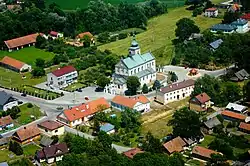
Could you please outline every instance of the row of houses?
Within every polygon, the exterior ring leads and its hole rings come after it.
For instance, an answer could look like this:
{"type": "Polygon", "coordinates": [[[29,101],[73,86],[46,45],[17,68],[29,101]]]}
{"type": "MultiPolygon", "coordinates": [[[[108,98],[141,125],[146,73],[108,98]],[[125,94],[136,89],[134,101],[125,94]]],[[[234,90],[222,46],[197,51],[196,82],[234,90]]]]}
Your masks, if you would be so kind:
{"type": "Polygon", "coordinates": [[[213,25],[210,29],[211,32],[216,33],[220,31],[224,33],[235,33],[233,32],[241,33],[245,33],[249,31],[248,21],[244,19],[240,18],[230,24],[219,24],[213,25]]]}

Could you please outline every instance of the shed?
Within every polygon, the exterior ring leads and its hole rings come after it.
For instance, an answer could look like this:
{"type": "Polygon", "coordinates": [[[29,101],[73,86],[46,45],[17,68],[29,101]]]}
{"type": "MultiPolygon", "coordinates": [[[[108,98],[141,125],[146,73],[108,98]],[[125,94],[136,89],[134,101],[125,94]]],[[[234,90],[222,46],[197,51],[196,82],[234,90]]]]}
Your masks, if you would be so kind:
{"type": "Polygon", "coordinates": [[[226,106],[226,110],[227,110],[239,113],[245,114],[247,111],[247,107],[245,106],[234,103],[230,103],[226,106]]]}
{"type": "Polygon", "coordinates": [[[218,47],[219,49],[219,47],[223,42],[223,40],[221,39],[219,39],[209,44],[212,50],[216,50],[218,47]]]}
{"type": "Polygon", "coordinates": [[[45,147],[51,145],[53,141],[51,138],[45,135],[44,135],[41,140],[40,143],[41,145],[45,147]]]}
{"type": "Polygon", "coordinates": [[[108,134],[114,133],[115,131],[115,126],[109,123],[106,123],[100,127],[100,131],[103,131],[107,133],[108,134]]]}

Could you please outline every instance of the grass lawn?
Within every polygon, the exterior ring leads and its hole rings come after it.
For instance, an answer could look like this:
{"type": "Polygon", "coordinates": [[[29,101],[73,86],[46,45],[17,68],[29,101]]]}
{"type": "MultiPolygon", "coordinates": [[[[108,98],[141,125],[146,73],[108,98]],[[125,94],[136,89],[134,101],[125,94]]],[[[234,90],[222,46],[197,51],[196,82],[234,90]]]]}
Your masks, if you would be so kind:
{"type": "MultiPolygon", "coordinates": [[[[147,31],[141,33],[136,36],[141,48],[141,52],[144,53],[150,50],[156,58],[157,64],[167,64],[171,61],[173,52],[173,46],[172,41],[175,37],[176,22],[183,17],[187,17],[195,21],[202,31],[208,28],[217,23],[221,22],[221,19],[213,18],[209,18],[201,16],[196,17],[192,17],[192,12],[185,9],[187,7],[178,7],[180,8],[169,9],[169,13],[150,19],[148,23],[147,31]]],[[[102,50],[108,49],[115,53],[119,55],[127,55],[128,51],[132,38],[130,37],[125,39],[110,43],[99,46],[98,48],[102,50]]]]}
{"type": "Polygon", "coordinates": [[[16,120],[18,123],[22,125],[27,124],[42,116],[44,114],[39,110],[41,109],[37,106],[35,105],[34,104],[32,108],[28,108],[27,105],[29,104],[24,104],[19,107],[21,111],[18,115],[20,115],[16,120]],[[31,118],[31,115],[35,116],[33,117],[35,118],[31,118]]]}
{"type": "Polygon", "coordinates": [[[23,149],[24,155],[29,156],[34,156],[36,151],[40,149],[42,149],[36,145],[32,144],[30,144],[22,147],[23,149]]]}
{"type": "Polygon", "coordinates": [[[24,62],[33,66],[35,65],[35,61],[38,57],[39,58],[43,59],[47,61],[53,59],[54,56],[53,53],[47,52],[43,50],[35,48],[36,47],[26,47],[28,48],[19,49],[21,50],[11,52],[5,51],[0,51],[0,58],[3,58],[4,56],[8,56],[24,62]]]}
{"type": "Polygon", "coordinates": [[[8,150],[9,149],[3,149],[5,150],[0,150],[0,163],[3,162],[14,160],[21,158],[22,157],[17,156],[13,153],[8,150]]]}
{"type": "Polygon", "coordinates": [[[70,85],[63,89],[63,90],[68,91],[74,91],[79,88],[83,88],[87,86],[86,85],[78,82],[76,83],[74,83],[70,85]]]}
{"type": "Polygon", "coordinates": [[[205,165],[200,162],[201,161],[195,160],[190,160],[186,163],[189,164],[191,166],[200,166],[205,165]]]}
{"type": "Polygon", "coordinates": [[[207,135],[203,138],[205,139],[200,143],[202,144],[198,144],[203,147],[208,147],[208,146],[215,138],[216,137],[211,135],[207,135]]]}

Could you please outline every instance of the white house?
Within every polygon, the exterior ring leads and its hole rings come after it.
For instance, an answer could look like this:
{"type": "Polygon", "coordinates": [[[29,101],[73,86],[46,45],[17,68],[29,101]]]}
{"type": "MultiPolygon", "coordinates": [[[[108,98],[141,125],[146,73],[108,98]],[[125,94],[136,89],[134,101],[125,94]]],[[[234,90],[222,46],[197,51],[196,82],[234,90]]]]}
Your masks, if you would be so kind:
{"type": "Polygon", "coordinates": [[[7,109],[11,109],[13,107],[18,105],[18,101],[14,98],[13,99],[12,95],[5,93],[7,92],[1,91],[0,92],[0,110],[6,111],[7,109]]]}
{"type": "Polygon", "coordinates": [[[126,97],[118,95],[112,99],[111,104],[112,107],[121,111],[124,111],[126,109],[130,109],[135,110],[141,113],[144,113],[150,111],[150,101],[143,95],[131,97],[126,97]]]}
{"type": "Polygon", "coordinates": [[[51,87],[60,88],[58,89],[66,87],[71,84],[78,81],[77,80],[78,74],[76,70],[73,66],[66,66],[62,68],[60,68],[52,72],[47,74],[47,85],[51,87]]]}
{"type": "Polygon", "coordinates": [[[155,100],[163,104],[167,104],[167,103],[179,100],[181,100],[189,96],[190,96],[194,89],[194,85],[195,81],[190,79],[188,80],[184,80],[184,81],[173,84],[167,85],[169,86],[164,87],[157,91],[156,90],[156,95],[155,100]]]}
{"type": "Polygon", "coordinates": [[[106,86],[104,91],[107,93],[119,95],[124,94],[124,93],[127,89],[126,85],[127,77],[130,76],[136,76],[138,77],[142,87],[144,83],[145,84],[148,84],[155,81],[156,79],[156,65],[154,56],[149,52],[144,54],[141,54],[140,48],[138,43],[137,43],[135,39],[133,39],[132,43],[129,49],[129,54],[127,58],[121,59],[119,63],[115,65],[115,72],[112,77],[112,80],[110,85],[106,86]]]}
{"type": "Polygon", "coordinates": [[[230,103],[226,106],[226,110],[231,111],[238,113],[245,114],[248,112],[248,107],[234,103],[230,103]]]}
{"type": "Polygon", "coordinates": [[[51,136],[58,135],[56,136],[63,135],[65,130],[64,128],[64,125],[58,122],[50,120],[46,120],[48,121],[45,121],[37,125],[41,132],[45,134],[46,135],[51,136]]]}
{"type": "Polygon", "coordinates": [[[52,39],[62,38],[63,36],[63,34],[55,31],[51,31],[49,35],[51,35],[49,36],[53,38],[52,39]]]}
{"type": "Polygon", "coordinates": [[[241,19],[238,19],[230,24],[233,25],[237,27],[236,32],[240,33],[244,33],[248,31],[249,31],[248,25],[248,21],[244,19],[240,18],[241,19]]]}
{"type": "Polygon", "coordinates": [[[205,10],[204,16],[209,17],[217,17],[218,15],[218,9],[216,8],[209,8],[205,10]]]}

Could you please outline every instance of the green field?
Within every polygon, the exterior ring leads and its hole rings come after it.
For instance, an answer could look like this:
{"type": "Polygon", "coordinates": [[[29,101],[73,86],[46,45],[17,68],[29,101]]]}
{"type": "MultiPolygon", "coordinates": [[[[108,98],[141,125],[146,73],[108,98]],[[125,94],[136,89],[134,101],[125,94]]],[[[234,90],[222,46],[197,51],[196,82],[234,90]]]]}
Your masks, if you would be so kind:
{"type": "Polygon", "coordinates": [[[32,144],[30,144],[23,147],[23,149],[24,155],[29,156],[34,156],[37,150],[42,149],[36,145],[32,144]]]}
{"type": "MultiPolygon", "coordinates": [[[[220,19],[203,17],[204,16],[192,17],[192,12],[184,9],[187,7],[178,7],[180,8],[170,9],[168,13],[154,18],[150,19],[148,23],[147,31],[144,32],[137,35],[136,38],[140,45],[142,53],[149,51],[151,51],[154,55],[158,64],[168,64],[171,60],[173,52],[173,46],[172,41],[175,37],[176,22],[183,17],[187,17],[193,19],[202,31],[221,21],[220,19]]],[[[102,50],[108,49],[115,53],[119,55],[128,55],[128,49],[130,45],[132,39],[131,37],[125,39],[114,42],[99,46],[98,48],[102,50]]]]}
{"type": "Polygon", "coordinates": [[[43,50],[35,48],[36,47],[29,47],[27,48],[21,49],[17,51],[10,52],[4,51],[0,51],[0,56],[1,60],[4,56],[8,56],[16,59],[31,65],[33,66],[35,65],[35,61],[37,58],[41,58],[47,61],[53,59],[54,56],[53,53],[47,52],[43,50]]]}

